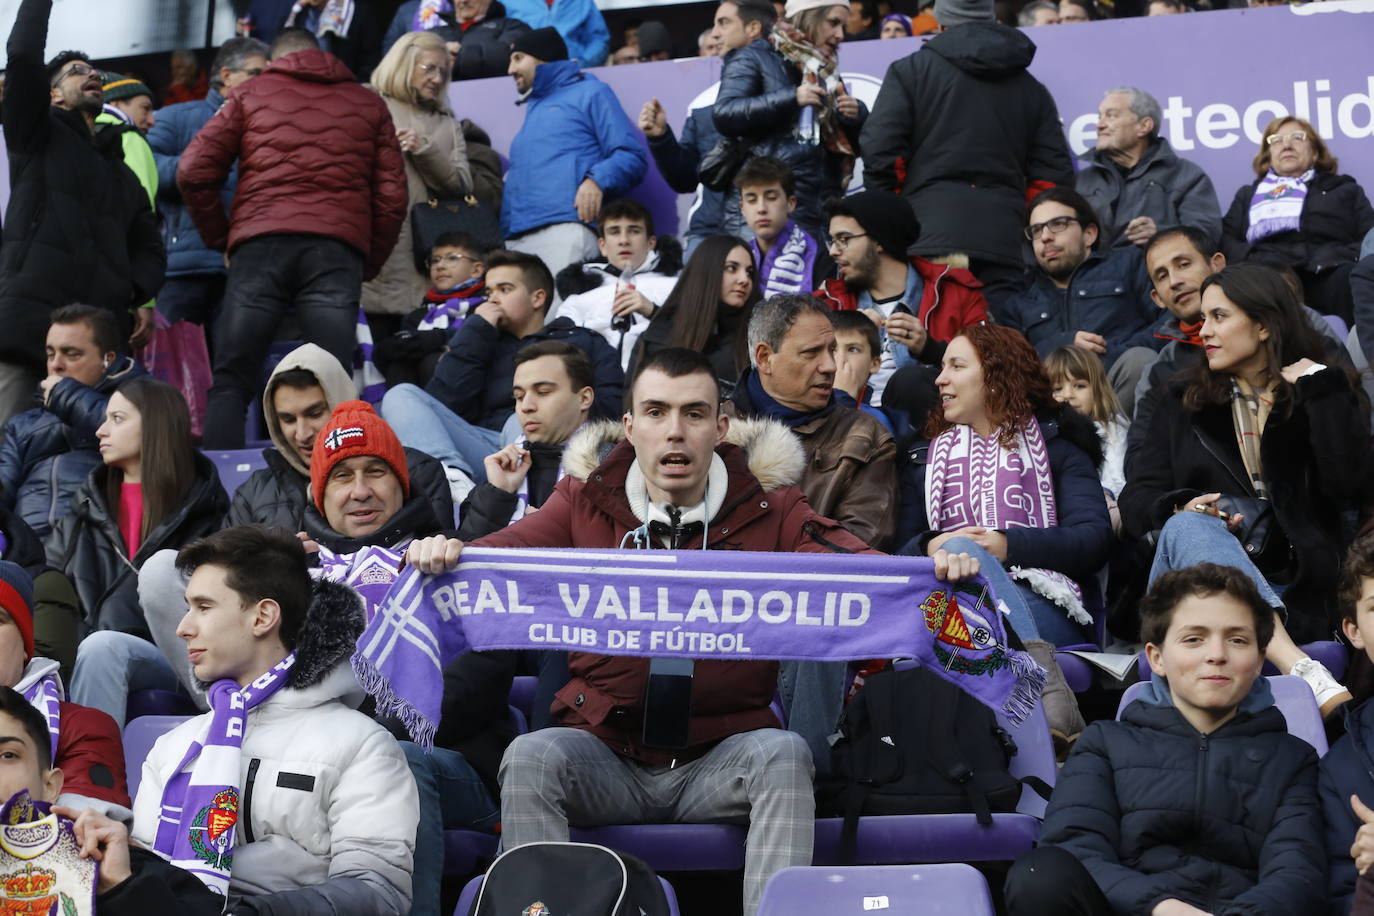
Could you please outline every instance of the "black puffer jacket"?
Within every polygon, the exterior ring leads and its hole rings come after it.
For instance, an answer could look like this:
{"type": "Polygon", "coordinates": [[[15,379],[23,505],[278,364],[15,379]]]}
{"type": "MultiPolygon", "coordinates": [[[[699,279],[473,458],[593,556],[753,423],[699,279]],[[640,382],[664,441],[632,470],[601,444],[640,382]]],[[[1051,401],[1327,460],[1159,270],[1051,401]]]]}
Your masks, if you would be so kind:
{"type": "Polygon", "coordinates": [[[1366,701],[1354,710],[1347,710],[1345,716],[1346,734],[1332,746],[1320,764],[1319,787],[1326,827],[1326,851],[1329,864],[1328,889],[1331,903],[1330,912],[1342,916],[1350,912],[1352,899],[1355,895],[1357,872],[1349,850],[1362,823],[1353,813],[1350,796],[1357,794],[1366,805],[1374,803],[1374,702],[1366,701]]]}
{"type": "Polygon", "coordinates": [[[1167,699],[1132,702],[1117,721],[1096,721],[1087,727],[1061,770],[1045,818],[1040,842],[1068,850],[1083,863],[1117,913],[1143,916],[1164,899],[1174,897],[1218,916],[1299,916],[1324,912],[1325,859],[1317,789],[1317,757],[1311,745],[1287,733],[1282,712],[1264,701],[1269,689],[1262,678],[1234,718],[1207,736],[1201,734],[1170,704],[1162,680],[1151,686],[1150,693],[1167,699]]]}
{"type": "MultiPolygon", "coordinates": [[[[307,504],[309,480],[295,469],[276,448],[267,448],[262,452],[268,466],[254,472],[235,492],[225,522],[225,527],[247,524],[258,524],[285,530],[293,534],[301,530],[307,504]]],[[[412,493],[422,495],[431,505],[435,518],[439,520],[452,519],[454,514],[451,493],[443,467],[437,460],[418,450],[405,448],[412,493]]]]}
{"type": "Polygon", "coordinates": [[[105,490],[108,468],[103,465],[90,474],[73,500],[71,513],[61,520],[46,543],[48,562],[69,576],[81,601],[85,630],[118,630],[152,640],[138,598],[138,570],[145,560],[161,549],[179,549],[191,541],[220,529],[229,502],[213,464],[199,452],[195,456],[196,477],[184,500],[170,515],[149,532],[132,558],[127,555],[115,512],[107,504],[105,490]]]}
{"type": "Polygon", "coordinates": [[[1374,209],[1361,186],[1351,176],[1318,173],[1310,183],[1300,217],[1300,230],[1271,234],[1251,244],[1245,240],[1250,223],[1250,205],[1260,179],[1239,188],[1223,221],[1222,251],[1229,261],[1254,260],[1316,273],[1329,270],[1343,263],[1357,261],[1364,236],[1374,227],[1374,209]]]}
{"type": "MultiPolygon", "coordinates": [[[[793,171],[798,205],[791,218],[819,238],[822,234],[821,208],[827,199],[843,195],[842,159],[821,146],[801,142],[796,135],[801,110],[796,99],[796,90],[801,81],[801,72],[772,47],[767,39],[760,38],[725,55],[718,96],[712,111],[714,125],[722,136],[743,138],[751,143],[753,156],[771,156],[785,162],[793,171]]],[[[869,113],[863,104],[857,120],[840,122],[858,152],[859,133],[869,113]]]]}
{"type": "Polygon", "coordinates": [[[147,193],[124,163],[119,141],[98,149],[82,115],[52,107],[43,57],[52,0],[22,0],[9,41],[3,120],[11,189],[4,224],[0,260],[0,358],[41,369],[49,310],[77,301],[112,310],[124,329],[132,329],[131,309],[153,297],[162,285],[167,256],[147,193]]]}
{"type": "Polygon", "coordinates": [[[955,251],[1004,264],[1021,264],[1027,187],[1041,181],[1073,186],[1073,167],[1055,104],[1047,89],[1027,71],[1037,48],[1023,32],[999,24],[977,22],[957,26],[931,39],[919,51],[890,65],[862,135],[866,187],[903,192],[921,222],[921,237],[910,253],[938,257],[955,251]]]}

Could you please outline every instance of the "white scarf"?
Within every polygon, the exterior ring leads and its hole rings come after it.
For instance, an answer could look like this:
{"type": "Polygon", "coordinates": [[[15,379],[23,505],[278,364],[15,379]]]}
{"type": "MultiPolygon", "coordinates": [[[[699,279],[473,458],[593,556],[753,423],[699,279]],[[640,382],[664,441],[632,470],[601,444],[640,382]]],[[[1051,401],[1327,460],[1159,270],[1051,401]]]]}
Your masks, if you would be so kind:
{"type": "MultiPolygon", "coordinates": [[[[627,533],[620,546],[644,549],[648,547],[649,525],[654,522],[671,526],[672,522],[664,507],[649,500],[645,478],[636,458],[627,473],[625,488],[631,510],[642,523],[641,527],[627,533]]],[[[677,522],[679,526],[697,522],[703,525],[703,550],[707,545],[706,530],[723,504],[728,486],[728,473],[722,459],[714,451],[703,501],[692,507],[683,509],[677,522]]]]}

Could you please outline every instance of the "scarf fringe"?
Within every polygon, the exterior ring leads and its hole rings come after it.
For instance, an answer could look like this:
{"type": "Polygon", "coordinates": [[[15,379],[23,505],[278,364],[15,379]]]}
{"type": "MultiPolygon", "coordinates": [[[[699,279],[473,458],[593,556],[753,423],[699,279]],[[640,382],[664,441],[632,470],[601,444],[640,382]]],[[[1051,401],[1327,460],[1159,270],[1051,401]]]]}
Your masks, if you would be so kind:
{"type": "Polygon", "coordinates": [[[1067,583],[1073,581],[1066,578],[1060,579],[1055,576],[1047,575],[1043,569],[1012,567],[1007,572],[1013,580],[1019,580],[1028,584],[1035,593],[1053,602],[1058,606],[1065,610],[1070,620],[1080,625],[1087,626],[1093,623],[1092,617],[1083,606],[1081,599],[1067,583]]]}
{"type": "Polygon", "coordinates": [[[357,681],[364,691],[374,698],[378,717],[393,716],[403,724],[414,742],[428,752],[433,750],[436,732],[436,724],[396,692],[389,680],[359,651],[352,656],[351,661],[357,681]]]}
{"type": "Polygon", "coordinates": [[[1002,706],[1002,710],[1012,724],[1019,726],[1027,720],[1040,702],[1047,676],[1045,670],[1025,653],[1007,650],[1011,670],[1015,677],[1016,685],[1002,706]]]}

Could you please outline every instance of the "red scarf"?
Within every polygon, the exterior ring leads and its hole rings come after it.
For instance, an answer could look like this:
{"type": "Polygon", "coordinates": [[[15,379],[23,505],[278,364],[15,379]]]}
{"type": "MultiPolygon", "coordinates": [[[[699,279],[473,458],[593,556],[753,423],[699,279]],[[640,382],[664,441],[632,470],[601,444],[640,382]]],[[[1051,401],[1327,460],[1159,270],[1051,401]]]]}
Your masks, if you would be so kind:
{"type": "Polygon", "coordinates": [[[1179,326],[1188,343],[1197,346],[1202,346],[1202,341],[1200,336],[1200,332],[1204,322],[1202,319],[1192,323],[1179,322],[1179,326]]]}

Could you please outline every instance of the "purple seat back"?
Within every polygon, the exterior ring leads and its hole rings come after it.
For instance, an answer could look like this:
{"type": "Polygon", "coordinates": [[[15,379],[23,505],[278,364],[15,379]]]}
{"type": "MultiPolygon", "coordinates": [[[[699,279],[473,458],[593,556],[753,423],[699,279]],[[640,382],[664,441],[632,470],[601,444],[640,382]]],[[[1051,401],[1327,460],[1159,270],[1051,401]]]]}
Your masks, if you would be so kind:
{"type": "MultiPolygon", "coordinates": [[[[1321,716],[1312,690],[1301,678],[1290,675],[1275,675],[1268,677],[1275,703],[1286,720],[1289,733],[1308,742],[1316,751],[1319,757],[1324,756],[1329,748],[1321,716]]],[[[1122,697],[1117,714],[1118,721],[1126,706],[1139,697],[1146,687],[1146,682],[1138,682],[1126,690],[1122,697]]]]}
{"type": "Polygon", "coordinates": [[[126,765],[126,774],[130,799],[136,798],[144,761],[159,737],[168,732],[191,717],[187,716],[164,716],[150,715],[131,720],[124,729],[122,739],[126,765]]]}
{"type": "Polygon", "coordinates": [[[141,717],[152,716],[193,716],[201,712],[193,700],[180,692],[157,689],[142,689],[130,692],[126,702],[125,723],[131,722],[141,717]]]}
{"type": "MultiPolygon", "coordinates": [[[[485,876],[480,875],[471,879],[463,888],[454,912],[454,916],[468,916],[475,902],[485,876]]],[[[659,876],[659,880],[662,886],[669,905],[670,916],[679,916],[678,902],[672,885],[665,879],[659,876]]]]}
{"type": "Polygon", "coordinates": [[[266,467],[266,462],[260,449],[245,448],[247,449],[213,452],[207,452],[206,455],[215,466],[221,483],[231,499],[237,489],[254,471],[266,467]]]}
{"type": "Polygon", "coordinates": [[[537,676],[517,676],[512,679],[512,685],[508,697],[508,704],[521,712],[527,721],[531,719],[538,680],[537,676]]]}
{"type": "Polygon", "coordinates": [[[994,916],[995,912],[987,882],[973,866],[961,864],[898,865],[842,867],[789,867],[774,874],[764,889],[757,916],[794,916],[813,913],[841,914],[882,911],[910,916],[994,916]]]}

